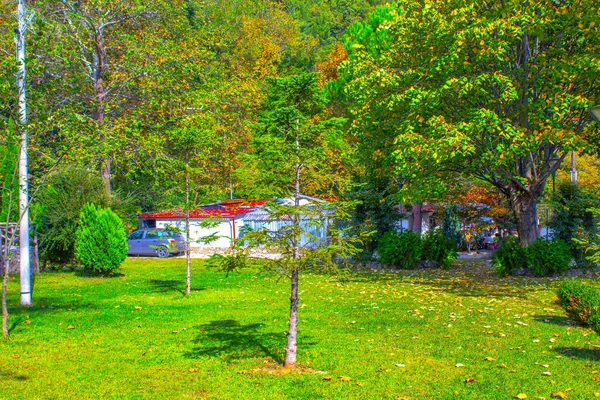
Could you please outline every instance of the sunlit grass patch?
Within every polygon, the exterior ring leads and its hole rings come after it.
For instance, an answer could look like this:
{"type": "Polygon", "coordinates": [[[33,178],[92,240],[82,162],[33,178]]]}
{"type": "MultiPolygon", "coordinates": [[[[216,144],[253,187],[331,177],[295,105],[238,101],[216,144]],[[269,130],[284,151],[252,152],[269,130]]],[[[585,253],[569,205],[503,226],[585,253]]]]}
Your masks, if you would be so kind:
{"type": "Polygon", "coordinates": [[[572,325],[556,302],[555,288],[561,279],[498,278],[490,267],[478,261],[461,262],[453,270],[361,271],[343,281],[331,276],[305,274],[300,280],[299,371],[288,373],[279,368],[285,342],[289,292],[287,281],[249,271],[228,276],[205,268],[200,261],[193,262],[193,294],[184,297],[185,265],[182,259],[129,259],[123,267],[121,276],[110,278],[89,278],[74,272],[40,274],[36,279],[33,308],[18,308],[18,281],[14,279],[10,282],[11,342],[0,341],[0,398],[212,398],[216,399],[309,398],[370,399],[402,398],[421,399],[508,399],[521,393],[535,399],[560,392],[573,399],[591,399],[600,389],[600,338],[591,330],[572,325]]]}

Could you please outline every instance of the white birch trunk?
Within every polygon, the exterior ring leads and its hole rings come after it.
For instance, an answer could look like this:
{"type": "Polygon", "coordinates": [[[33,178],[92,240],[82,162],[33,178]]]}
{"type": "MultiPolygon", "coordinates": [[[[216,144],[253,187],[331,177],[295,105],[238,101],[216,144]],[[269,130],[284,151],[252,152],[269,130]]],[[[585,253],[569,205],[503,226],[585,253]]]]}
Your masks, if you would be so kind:
{"type": "Polygon", "coordinates": [[[29,228],[28,197],[28,188],[27,119],[26,84],[25,43],[26,20],[25,15],[26,10],[24,0],[19,0],[17,7],[18,28],[15,32],[16,36],[17,60],[17,65],[18,69],[17,76],[19,117],[22,140],[19,159],[19,180],[20,194],[19,196],[20,210],[20,301],[22,305],[31,305],[32,299],[31,292],[29,228]]]}

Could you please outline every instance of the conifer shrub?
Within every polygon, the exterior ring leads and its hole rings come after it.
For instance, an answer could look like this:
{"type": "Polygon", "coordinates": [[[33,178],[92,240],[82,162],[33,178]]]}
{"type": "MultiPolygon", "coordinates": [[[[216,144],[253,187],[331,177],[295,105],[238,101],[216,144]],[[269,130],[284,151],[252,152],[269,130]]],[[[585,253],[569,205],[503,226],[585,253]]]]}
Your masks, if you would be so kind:
{"type": "Polygon", "coordinates": [[[111,209],[98,207],[93,204],[87,203],[82,207],[80,215],[79,225],[76,232],[75,255],[86,271],[96,274],[109,274],[115,271],[123,262],[127,256],[128,248],[126,233],[122,221],[111,209]]]}
{"type": "Polygon", "coordinates": [[[529,245],[527,249],[527,262],[529,267],[529,271],[535,276],[547,276],[553,273],[563,273],[567,271],[572,257],[570,248],[562,239],[555,239],[551,241],[543,238],[539,238],[529,245]]]}
{"type": "Polygon", "coordinates": [[[520,243],[518,238],[514,236],[509,236],[503,241],[492,257],[492,264],[501,277],[513,274],[518,271],[527,267],[527,250],[520,243]]]}
{"type": "Polygon", "coordinates": [[[443,233],[439,231],[434,231],[436,232],[429,231],[424,236],[422,240],[422,256],[424,260],[432,262],[438,267],[446,269],[451,266],[457,254],[457,243],[454,239],[447,236],[443,233]]]}
{"type": "Polygon", "coordinates": [[[558,292],[558,296],[560,304],[567,313],[571,319],[584,325],[588,326],[600,334],[600,291],[591,285],[575,279],[570,279],[564,281],[559,287],[558,292]]]}
{"type": "Polygon", "coordinates": [[[422,242],[420,236],[410,231],[405,231],[399,234],[389,231],[379,239],[378,250],[381,262],[387,265],[397,266],[402,269],[412,269],[417,267],[421,263],[422,247],[422,242]]]}

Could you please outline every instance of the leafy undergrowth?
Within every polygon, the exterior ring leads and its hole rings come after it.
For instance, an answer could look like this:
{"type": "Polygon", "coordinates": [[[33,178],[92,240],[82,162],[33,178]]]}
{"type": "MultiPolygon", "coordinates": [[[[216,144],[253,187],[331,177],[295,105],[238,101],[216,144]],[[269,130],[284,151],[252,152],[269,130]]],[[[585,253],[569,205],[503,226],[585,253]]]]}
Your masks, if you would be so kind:
{"type": "Polygon", "coordinates": [[[18,308],[18,280],[10,281],[11,341],[0,341],[0,398],[138,398],[161,399],[188,398],[232,399],[290,398],[299,399],[510,399],[520,395],[532,399],[546,398],[591,399],[600,391],[600,338],[591,330],[572,325],[556,302],[555,289],[561,279],[498,278],[490,267],[476,260],[465,262],[448,271],[430,270],[406,271],[362,271],[343,281],[320,275],[304,275],[301,280],[298,371],[289,373],[278,366],[285,342],[288,290],[288,282],[249,271],[228,276],[204,268],[200,260],[193,260],[193,293],[184,297],[185,265],[182,259],[129,259],[122,269],[123,275],[111,278],[86,277],[76,272],[42,274],[36,277],[33,308],[18,308]]]}

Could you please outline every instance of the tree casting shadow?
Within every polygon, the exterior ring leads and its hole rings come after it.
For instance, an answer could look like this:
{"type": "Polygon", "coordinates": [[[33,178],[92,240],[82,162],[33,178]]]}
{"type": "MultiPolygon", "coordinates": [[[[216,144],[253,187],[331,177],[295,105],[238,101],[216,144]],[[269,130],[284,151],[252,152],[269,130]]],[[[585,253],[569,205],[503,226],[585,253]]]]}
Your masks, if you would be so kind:
{"type": "Polygon", "coordinates": [[[1,381],[5,379],[10,379],[20,381],[24,381],[29,379],[29,377],[24,375],[16,374],[12,372],[8,372],[6,371],[0,370],[0,381],[1,381]]]}
{"type": "MultiPolygon", "coordinates": [[[[153,292],[161,293],[174,292],[178,292],[185,297],[185,283],[181,281],[175,280],[158,280],[154,279],[149,281],[149,282],[154,288],[153,292]]],[[[200,291],[205,290],[204,288],[191,288],[191,291],[200,291]]]]}
{"type": "Polygon", "coordinates": [[[574,358],[596,361],[600,361],[600,349],[590,348],[554,348],[553,350],[561,355],[565,355],[571,357],[576,357],[574,358]]]}
{"type": "Polygon", "coordinates": [[[199,331],[197,337],[191,342],[196,345],[192,350],[184,354],[187,358],[198,358],[206,356],[211,357],[220,357],[228,362],[235,360],[246,358],[252,358],[269,357],[279,363],[283,362],[276,352],[281,348],[283,342],[282,337],[282,333],[268,332],[261,331],[265,324],[256,323],[243,325],[234,320],[219,320],[195,327],[199,331]]]}

